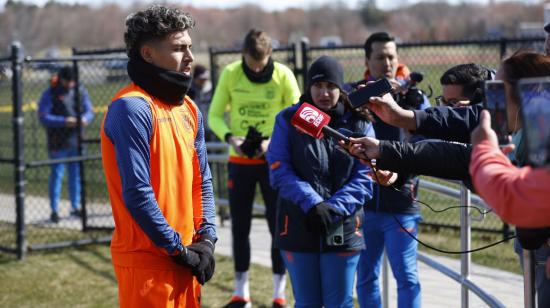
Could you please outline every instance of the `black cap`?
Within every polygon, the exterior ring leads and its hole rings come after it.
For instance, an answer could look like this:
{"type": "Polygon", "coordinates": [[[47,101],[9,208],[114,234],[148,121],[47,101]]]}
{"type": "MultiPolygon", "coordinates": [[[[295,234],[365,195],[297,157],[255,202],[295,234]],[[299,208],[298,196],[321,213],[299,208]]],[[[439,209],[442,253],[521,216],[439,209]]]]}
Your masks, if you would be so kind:
{"type": "Polygon", "coordinates": [[[308,89],[316,82],[329,82],[335,85],[342,90],[343,86],[343,69],[339,62],[335,58],[327,56],[321,56],[312,63],[309,69],[308,74],[308,89]]]}
{"type": "Polygon", "coordinates": [[[547,33],[550,33],[550,22],[548,23],[546,23],[544,27],[544,31],[547,33]]]}
{"type": "Polygon", "coordinates": [[[193,77],[195,79],[208,79],[209,77],[209,73],[206,67],[200,64],[198,64],[194,66],[193,77]]]}
{"type": "Polygon", "coordinates": [[[69,66],[65,66],[60,69],[58,73],[59,78],[68,81],[73,81],[76,79],[74,73],[73,68],[69,66]]]}

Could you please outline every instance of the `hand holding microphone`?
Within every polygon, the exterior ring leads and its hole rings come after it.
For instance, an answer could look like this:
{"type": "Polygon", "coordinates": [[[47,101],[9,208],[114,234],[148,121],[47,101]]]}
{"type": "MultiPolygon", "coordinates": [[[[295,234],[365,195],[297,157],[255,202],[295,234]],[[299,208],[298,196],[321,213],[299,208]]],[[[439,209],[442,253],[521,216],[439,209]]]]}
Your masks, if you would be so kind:
{"type": "Polygon", "coordinates": [[[300,131],[317,139],[321,139],[325,134],[330,137],[342,142],[349,143],[349,138],[327,125],[330,121],[330,116],[309,103],[303,103],[291,119],[291,125],[300,131]]]}
{"type": "Polygon", "coordinates": [[[374,172],[373,174],[376,181],[382,185],[388,186],[394,183],[397,178],[397,174],[388,171],[376,169],[370,160],[379,157],[379,140],[365,136],[358,138],[349,137],[345,135],[353,136],[355,133],[345,129],[340,129],[338,131],[328,126],[331,117],[314,106],[307,103],[303,103],[291,119],[291,124],[299,130],[317,139],[323,138],[324,134],[338,140],[340,145],[352,155],[356,157],[373,168],[374,172]]]}

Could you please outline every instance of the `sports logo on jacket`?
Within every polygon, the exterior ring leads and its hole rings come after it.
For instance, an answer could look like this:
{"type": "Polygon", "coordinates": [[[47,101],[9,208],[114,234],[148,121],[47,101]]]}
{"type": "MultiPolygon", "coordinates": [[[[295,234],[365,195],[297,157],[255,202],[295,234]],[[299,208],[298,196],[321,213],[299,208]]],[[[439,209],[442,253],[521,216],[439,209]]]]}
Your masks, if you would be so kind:
{"type": "Polygon", "coordinates": [[[309,107],[305,106],[302,110],[299,115],[302,119],[316,126],[317,128],[323,122],[324,116],[317,111],[309,107]]]}

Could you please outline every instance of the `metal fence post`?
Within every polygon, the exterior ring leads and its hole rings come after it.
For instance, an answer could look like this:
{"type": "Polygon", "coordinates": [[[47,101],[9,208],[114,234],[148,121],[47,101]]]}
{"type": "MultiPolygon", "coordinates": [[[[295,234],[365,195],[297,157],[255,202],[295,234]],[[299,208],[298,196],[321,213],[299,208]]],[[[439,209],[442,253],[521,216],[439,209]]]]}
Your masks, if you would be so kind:
{"type": "MultiPolygon", "coordinates": [[[[470,192],[462,183],[461,188],[461,213],[460,217],[461,225],[460,233],[461,239],[461,251],[466,251],[471,249],[471,229],[469,211],[470,201],[470,192]]],[[[461,278],[464,280],[469,279],[471,260],[471,253],[462,253],[461,256],[461,278]]],[[[463,283],[461,286],[461,308],[469,308],[469,291],[467,287],[463,283]]]]}
{"type": "Polygon", "coordinates": [[[535,262],[534,251],[525,249],[522,249],[523,268],[524,288],[524,308],[536,308],[535,273],[535,262]]]}
{"type": "Polygon", "coordinates": [[[24,115],[22,109],[22,104],[23,100],[22,93],[22,66],[23,60],[22,47],[19,42],[13,42],[11,48],[12,80],[12,97],[13,101],[12,124],[14,148],[14,173],[16,212],[16,232],[17,258],[21,260],[26,256],[27,248],[25,234],[25,168],[24,145],[24,136],[23,132],[24,126],[24,115]]]}
{"type": "MultiPolygon", "coordinates": [[[[83,125],[82,120],[83,108],[81,99],[80,86],[80,78],[79,73],[78,60],[73,60],[72,62],[76,85],[75,86],[75,110],[78,118],[76,127],[77,133],[77,156],[83,156],[84,152],[83,145],[83,125]]],[[[79,174],[81,190],[80,204],[81,208],[81,216],[83,231],[87,231],[87,217],[86,196],[86,192],[85,169],[84,163],[81,159],[78,163],[79,167],[79,174]]],[[[73,48],[72,52],[74,56],[77,52],[76,48],[73,48]]]]}
{"type": "Polygon", "coordinates": [[[211,74],[210,78],[212,85],[212,89],[215,89],[216,87],[218,77],[217,74],[217,67],[215,58],[214,49],[211,47],[209,47],[208,50],[209,54],[210,70],[210,74],[211,74]]]}
{"type": "Polygon", "coordinates": [[[500,59],[502,60],[504,57],[506,53],[507,47],[507,39],[505,38],[501,38],[500,41],[499,46],[500,50],[499,51],[500,59]]]}
{"type": "Polygon", "coordinates": [[[293,70],[294,75],[297,76],[300,74],[301,74],[300,69],[298,66],[298,57],[297,59],[298,53],[298,48],[297,44],[293,43],[290,46],[291,49],[289,59],[288,57],[287,61],[292,64],[293,70]]]}
{"type": "Polygon", "coordinates": [[[502,234],[503,240],[508,238],[509,236],[510,238],[510,228],[509,224],[505,223],[503,223],[502,232],[502,234]]]}
{"type": "Polygon", "coordinates": [[[301,43],[300,41],[301,49],[301,54],[302,62],[301,60],[302,69],[301,69],[303,85],[303,91],[304,93],[306,89],[307,79],[307,73],[309,58],[309,44],[307,38],[302,38],[301,43]]]}

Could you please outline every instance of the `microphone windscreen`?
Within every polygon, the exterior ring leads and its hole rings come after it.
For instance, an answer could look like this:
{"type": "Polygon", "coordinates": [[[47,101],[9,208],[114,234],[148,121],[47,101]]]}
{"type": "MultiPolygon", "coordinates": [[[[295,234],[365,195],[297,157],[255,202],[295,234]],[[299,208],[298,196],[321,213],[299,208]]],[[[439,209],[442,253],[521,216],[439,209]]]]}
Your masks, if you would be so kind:
{"type": "Polygon", "coordinates": [[[296,112],[291,119],[291,125],[293,126],[302,132],[307,134],[317,139],[321,139],[323,136],[322,130],[330,121],[331,117],[314,106],[310,104],[306,103],[302,103],[300,107],[296,112]]]}

